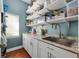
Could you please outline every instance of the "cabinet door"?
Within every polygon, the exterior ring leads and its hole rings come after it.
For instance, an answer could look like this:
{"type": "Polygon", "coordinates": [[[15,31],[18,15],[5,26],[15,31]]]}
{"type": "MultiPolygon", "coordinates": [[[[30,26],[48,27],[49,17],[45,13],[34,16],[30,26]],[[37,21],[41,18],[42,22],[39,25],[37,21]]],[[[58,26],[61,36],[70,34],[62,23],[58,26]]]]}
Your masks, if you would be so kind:
{"type": "Polygon", "coordinates": [[[30,45],[29,39],[27,35],[23,34],[23,46],[25,50],[29,53],[29,43],[30,45]]]}
{"type": "Polygon", "coordinates": [[[48,46],[46,50],[48,51],[46,51],[47,53],[47,58],[56,58],[56,55],[54,55],[53,50],[54,49],[50,49],[48,46]]]}
{"type": "Polygon", "coordinates": [[[25,35],[23,33],[23,46],[25,49],[26,51],[27,49],[27,41],[29,40],[27,40],[25,35]]]}
{"type": "Polygon", "coordinates": [[[38,52],[38,57],[41,58],[47,58],[46,50],[46,46],[48,46],[43,42],[39,41],[39,45],[38,52]]]}
{"type": "Polygon", "coordinates": [[[33,56],[31,57],[36,58],[39,57],[37,55],[38,43],[37,39],[33,39],[32,43],[33,41],[33,56]]]}
{"type": "Polygon", "coordinates": [[[23,33],[23,46],[25,49],[25,38],[23,33]]]}
{"type": "Polygon", "coordinates": [[[28,39],[28,48],[27,49],[30,56],[32,56],[31,53],[31,48],[32,50],[31,43],[30,39],[28,39]]]}
{"type": "Polygon", "coordinates": [[[29,40],[27,36],[25,36],[25,48],[28,52],[28,45],[29,41],[27,40],[29,40]]]}
{"type": "Polygon", "coordinates": [[[65,50],[51,45],[48,45],[47,49],[47,53],[49,58],[76,58],[78,56],[76,54],[65,50]]]}
{"type": "Polygon", "coordinates": [[[28,42],[27,46],[28,44],[28,52],[31,57],[33,56],[33,38],[29,37],[26,39],[28,40],[27,44],[28,42]]]}

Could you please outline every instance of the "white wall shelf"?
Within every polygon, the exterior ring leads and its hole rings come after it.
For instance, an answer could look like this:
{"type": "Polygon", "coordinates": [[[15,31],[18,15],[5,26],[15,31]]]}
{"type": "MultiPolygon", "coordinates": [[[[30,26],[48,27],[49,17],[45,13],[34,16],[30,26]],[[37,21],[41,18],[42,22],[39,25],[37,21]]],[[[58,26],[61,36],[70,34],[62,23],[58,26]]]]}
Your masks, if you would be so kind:
{"type": "Polygon", "coordinates": [[[65,6],[66,6],[66,1],[64,0],[57,0],[52,3],[47,5],[49,6],[47,7],[49,11],[50,10],[54,10],[59,9],[65,6]]]}
{"type": "Polygon", "coordinates": [[[37,12],[35,12],[31,15],[26,18],[28,20],[34,20],[40,17],[41,15],[38,14],[38,10],[37,12]]]}
{"type": "Polygon", "coordinates": [[[78,19],[78,15],[73,16],[65,17],[56,19],[52,19],[49,21],[40,23],[28,25],[25,26],[31,26],[29,27],[35,26],[48,24],[49,22],[49,24],[52,23],[59,23],[64,22],[77,21],[78,19]]]}
{"type": "MultiPolygon", "coordinates": [[[[67,11],[68,11],[68,7],[70,4],[73,4],[74,2],[78,0],[73,0],[67,3],[66,0],[56,0],[54,2],[47,4],[47,9],[46,8],[44,8],[40,10],[33,13],[33,15],[30,16],[29,18],[30,18],[30,20],[36,21],[38,17],[39,17],[45,14],[46,12],[49,12],[48,10],[56,10],[56,9],[59,9],[66,6],[67,7],[67,11]],[[47,9],[49,9],[47,10],[47,9]],[[35,20],[36,19],[36,20],[35,20]]],[[[77,21],[78,20],[78,15],[74,15],[75,16],[61,17],[61,18],[55,18],[55,19],[51,19],[47,21],[42,23],[32,24],[31,25],[26,25],[26,26],[30,26],[31,28],[32,26],[45,25],[45,24],[50,24],[50,23],[62,23],[63,22],[77,21]]],[[[29,20],[29,19],[28,19],[29,20]]],[[[39,20],[39,19],[38,19],[39,20]]]]}
{"type": "Polygon", "coordinates": [[[40,0],[35,1],[37,2],[33,2],[33,5],[29,8],[27,9],[26,13],[32,14],[33,13],[36,11],[40,10],[40,7],[43,6],[39,4],[42,3],[43,5],[44,1],[45,0],[40,1],[40,0]]]}
{"type": "Polygon", "coordinates": [[[53,19],[47,22],[50,23],[59,23],[63,22],[74,21],[78,20],[78,15],[75,15],[75,16],[63,17],[64,18],[53,19]]]}
{"type": "Polygon", "coordinates": [[[78,0],[73,0],[68,3],[66,4],[69,5],[77,1],[78,0]]]}
{"type": "Polygon", "coordinates": [[[41,9],[38,13],[38,14],[43,15],[45,15],[45,13],[50,12],[45,8],[41,9]]]}
{"type": "Polygon", "coordinates": [[[67,22],[68,21],[74,21],[78,20],[78,17],[79,15],[74,15],[76,16],[72,16],[66,17],[67,22]]]}
{"type": "Polygon", "coordinates": [[[27,26],[31,27],[36,26],[43,25],[47,24],[47,22],[43,22],[41,23],[34,24],[26,25],[27,26]]]}
{"type": "Polygon", "coordinates": [[[28,27],[32,27],[32,25],[25,25],[28,27]]]}
{"type": "MultiPolygon", "coordinates": [[[[59,9],[63,7],[65,7],[65,6],[68,7],[71,4],[78,0],[73,0],[69,2],[68,3],[65,0],[56,0],[53,2],[49,4],[47,4],[47,9],[46,8],[44,8],[38,11],[38,13],[37,13],[38,15],[44,15],[46,12],[49,12],[48,10],[56,10],[56,9],[59,9]],[[49,9],[47,10],[47,9],[49,9]]],[[[32,14],[33,13],[34,14],[35,13],[35,10],[39,9],[40,7],[37,2],[39,2],[37,1],[33,3],[32,7],[28,8],[28,10],[26,11],[26,13],[29,13],[32,14]],[[35,7],[35,6],[37,6],[35,7]]],[[[34,18],[37,18],[37,16],[35,16],[34,18]]],[[[40,0],[39,0],[40,1],[40,0]]],[[[44,1],[43,1],[44,2],[44,1]]]]}
{"type": "Polygon", "coordinates": [[[31,0],[21,0],[26,3],[31,4],[31,0]]]}

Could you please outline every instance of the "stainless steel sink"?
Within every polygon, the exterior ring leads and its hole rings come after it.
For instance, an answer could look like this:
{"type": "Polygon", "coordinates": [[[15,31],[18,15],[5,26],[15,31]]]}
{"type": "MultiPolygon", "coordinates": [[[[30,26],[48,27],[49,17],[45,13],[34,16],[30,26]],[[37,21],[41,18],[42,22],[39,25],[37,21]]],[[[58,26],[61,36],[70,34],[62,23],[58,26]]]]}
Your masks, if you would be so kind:
{"type": "Polygon", "coordinates": [[[50,41],[54,42],[57,42],[58,40],[58,38],[54,37],[46,37],[42,39],[50,41]]]}
{"type": "Polygon", "coordinates": [[[70,47],[76,42],[76,40],[64,39],[62,39],[54,37],[46,37],[42,39],[50,41],[53,42],[55,42],[59,44],[64,45],[70,47]]]}

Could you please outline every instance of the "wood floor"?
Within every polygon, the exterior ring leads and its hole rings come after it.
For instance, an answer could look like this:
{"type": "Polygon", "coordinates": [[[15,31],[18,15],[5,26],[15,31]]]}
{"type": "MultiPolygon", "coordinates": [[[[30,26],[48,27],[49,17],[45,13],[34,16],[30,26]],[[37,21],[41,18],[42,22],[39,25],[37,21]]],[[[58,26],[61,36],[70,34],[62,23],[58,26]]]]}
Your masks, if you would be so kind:
{"type": "Polygon", "coordinates": [[[25,48],[23,48],[10,52],[6,53],[6,58],[31,58],[28,53],[23,49],[25,48]]]}

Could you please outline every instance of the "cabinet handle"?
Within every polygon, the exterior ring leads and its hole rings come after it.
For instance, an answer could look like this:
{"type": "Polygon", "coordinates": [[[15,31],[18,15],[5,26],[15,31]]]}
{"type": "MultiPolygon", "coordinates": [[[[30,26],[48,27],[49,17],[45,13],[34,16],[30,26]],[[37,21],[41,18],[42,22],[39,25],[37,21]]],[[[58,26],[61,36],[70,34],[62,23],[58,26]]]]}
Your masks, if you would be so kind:
{"type": "Polygon", "coordinates": [[[56,58],[52,53],[51,56],[51,57],[56,58]]]}
{"type": "Polygon", "coordinates": [[[52,58],[52,54],[50,52],[50,58],[52,58]]]}
{"type": "Polygon", "coordinates": [[[30,42],[30,45],[32,45],[32,42],[30,42]]]}
{"type": "Polygon", "coordinates": [[[30,42],[30,45],[33,46],[33,44],[34,43],[30,42]]]}
{"type": "Polygon", "coordinates": [[[48,58],[55,58],[55,56],[49,52],[48,53],[48,58]]]}
{"type": "Polygon", "coordinates": [[[50,53],[48,51],[48,58],[50,58],[50,53]]]}

